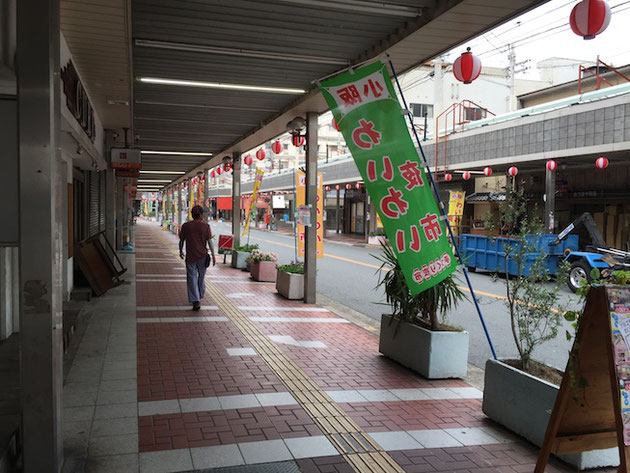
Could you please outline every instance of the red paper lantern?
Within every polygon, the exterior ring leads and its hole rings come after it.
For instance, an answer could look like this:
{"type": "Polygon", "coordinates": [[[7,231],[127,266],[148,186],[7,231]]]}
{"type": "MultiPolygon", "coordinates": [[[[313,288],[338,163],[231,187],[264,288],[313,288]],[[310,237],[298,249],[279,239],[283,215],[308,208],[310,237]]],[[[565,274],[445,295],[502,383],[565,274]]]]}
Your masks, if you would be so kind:
{"type": "Polygon", "coordinates": [[[338,123],[337,124],[336,119],[333,118],[332,123],[332,124],[335,129],[335,130],[340,131],[340,129],[338,123]]]}
{"type": "Polygon", "coordinates": [[[326,191],[330,191],[331,189],[331,187],[330,186],[326,186],[326,191]]]}
{"type": "Polygon", "coordinates": [[[557,168],[557,162],[553,160],[549,160],[546,164],[546,169],[549,171],[555,171],[557,168]]]}
{"type": "Polygon", "coordinates": [[[508,169],[508,174],[512,177],[516,177],[518,174],[518,168],[514,166],[513,166],[508,169]]]}
{"type": "Polygon", "coordinates": [[[445,181],[448,182],[452,181],[453,175],[449,173],[445,173],[444,178],[445,181]]]}
{"type": "Polygon", "coordinates": [[[253,157],[249,154],[244,157],[243,161],[245,165],[250,166],[253,164],[253,157]]]}
{"type": "Polygon", "coordinates": [[[473,81],[480,75],[482,67],[480,59],[472,54],[469,47],[467,51],[461,54],[461,56],[456,59],[453,65],[453,73],[456,79],[466,84],[470,84],[473,81]]]}
{"type": "Polygon", "coordinates": [[[229,172],[231,169],[231,163],[226,163],[223,165],[223,169],[225,172],[229,172]]]}
{"type": "Polygon", "coordinates": [[[462,178],[467,181],[468,180],[471,178],[471,173],[467,171],[464,171],[462,174],[462,178]]]}
{"type": "Polygon", "coordinates": [[[485,167],[483,171],[483,174],[487,177],[491,176],[492,175],[492,171],[491,167],[485,167]]]}
{"type": "Polygon", "coordinates": [[[356,183],[355,186],[356,189],[361,189],[361,185],[360,183],[356,183]]]}
{"type": "Polygon", "coordinates": [[[340,185],[336,185],[335,188],[338,192],[339,191],[341,187],[340,185]]]}
{"type": "Polygon", "coordinates": [[[265,151],[261,147],[256,153],[256,158],[261,161],[265,159],[266,155],[265,151]]]}
{"type": "Polygon", "coordinates": [[[217,177],[218,176],[221,175],[222,171],[223,172],[221,167],[220,166],[215,169],[217,177]]]}
{"type": "Polygon", "coordinates": [[[349,190],[353,187],[352,186],[351,184],[346,184],[346,189],[349,190]]]}
{"type": "Polygon", "coordinates": [[[273,152],[276,154],[282,153],[283,147],[282,143],[278,140],[276,140],[272,145],[271,147],[273,152]]]}
{"type": "Polygon", "coordinates": [[[303,146],[305,143],[305,137],[300,135],[294,135],[292,139],[292,142],[294,146],[299,147],[303,146]]]}
{"type": "Polygon", "coordinates": [[[597,168],[602,169],[604,169],[608,167],[609,163],[608,159],[604,157],[599,157],[596,161],[595,163],[597,168]]]}
{"type": "Polygon", "coordinates": [[[570,15],[570,24],[571,28],[575,34],[582,36],[585,40],[594,38],[608,27],[611,15],[611,10],[608,4],[603,0],[583,0],[575,5],[570,15]]]}

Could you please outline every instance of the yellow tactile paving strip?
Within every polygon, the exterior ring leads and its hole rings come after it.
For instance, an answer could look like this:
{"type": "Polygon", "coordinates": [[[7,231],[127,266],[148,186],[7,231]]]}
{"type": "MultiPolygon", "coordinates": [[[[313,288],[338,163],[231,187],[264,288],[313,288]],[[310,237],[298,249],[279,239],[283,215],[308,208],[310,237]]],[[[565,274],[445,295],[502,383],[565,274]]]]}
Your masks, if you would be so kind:
{"type": "MultiPolygon", "coordinates": [[[[352,468],[358,473],[404,473],[400,466],[369,437],[326,393],[288,357],[242,312],[216,287],[206,281],[207,290],[220,310],[231,320],[256,351],[269,366],[322,431],[352,468]]],[[[167,247],[171,246],[158,234],[159,238],[167,247]]]]}

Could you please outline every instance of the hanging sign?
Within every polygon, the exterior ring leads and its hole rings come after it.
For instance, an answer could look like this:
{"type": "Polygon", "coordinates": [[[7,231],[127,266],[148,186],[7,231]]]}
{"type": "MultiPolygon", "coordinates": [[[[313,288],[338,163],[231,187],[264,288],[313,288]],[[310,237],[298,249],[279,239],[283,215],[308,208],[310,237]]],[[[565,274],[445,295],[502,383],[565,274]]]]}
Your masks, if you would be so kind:
{"type": "MultiPolygon", "coordinates": [[[[310,207],[305,206],[306,200],[306,177],[304,172],[296,170],[295,174],[296,204],[296,212],[297,236],[298,256],[305,257],[305,226],[311,226],[310,207]],[[299,208],[308,209],[308,224],[300,223],[299,208]]],[[[317,240],[316,252],[317,258],[324,258],[323,240],[324,236],[323,215],[323,198],[324,194],[323,185],[323,174],[319,173],[317,177],[317,204],[316,211],[317,215],[316,224],[317,232],[316,236],[317,240]]]]}
{"type": "Polygon", "coordinates": [[[134,149],[112,148],[111,151],[111,156],[110,167],[113,169],[141,169],[141,153],[139,149],[134,149]]]}
{"type": "Polygon", "coordinates": [[[320,88],[342,133],[365,183],[367,190],[379,213],[386,233],[396,253],[412,295],[418,294],[443,280],[457,268],[430,184],[410,136],[402,109],[398,101],[385,64],[376,62],[321,82],[320,88]]]}
{"type": "Polygon", "coordinates": [[[448,216],[450,225],[454,235],[458,235],[461,224],[465,199],[465,191],[457,191],[449,190],[449,207],[448,216]]]}
{"type": "Polygon", "coordinates": [[[256,175],[249,207],[246,217],[245,224],[245,228],[242,236],[248,235],[250,230],[251,217],[255,209],[259,190],[260,189],[264,173],[264,169],[256,169],[256,175]]]}

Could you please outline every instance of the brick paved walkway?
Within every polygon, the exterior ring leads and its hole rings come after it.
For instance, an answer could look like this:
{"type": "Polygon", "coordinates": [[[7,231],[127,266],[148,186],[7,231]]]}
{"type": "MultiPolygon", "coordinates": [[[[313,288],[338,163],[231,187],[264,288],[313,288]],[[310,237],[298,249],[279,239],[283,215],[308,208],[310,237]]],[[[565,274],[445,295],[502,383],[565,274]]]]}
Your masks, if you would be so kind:
{"type": "MultiPolygon", "coordinates": [[[[302,473],[366,471],[350,465],[353,457],[341,454],[339,444],[362,441],[332,434],[315,410],[318,402],[310,399],[317,394],[344,425],[370,436],[368,440],[406,472],[533,472],[537,449],[487,420],[481,412],[481,393],[460,380],[427,381],[378,354],[378,338],[319,307],[285,300],[276,295],[274,284],[254,283],[247,273],[219,264],[207,272],[208,291],[199,312],[192,312],[186,298],[184,266],[176,255],[177,239],[154,224],[140,221],[136,230],[135,286],[137,333],[137,370],[117,375],[137,378],[137,404],[127,405],[137,409],[137,419],[113,419],[101,427],[112,433],[120,426],[121,437],[113,450],[102,446],[103,438],[90,453],[88,472],[135,471],[156,473],[207,469],[288,461],[302,473]],[[309,383],[315,388],[297,388],[309,383]],[[118,456],[98,457],[118,452],[118,456]]],[[[575,471],[558,462],[552,462],[547,472],[575,471]]]]}

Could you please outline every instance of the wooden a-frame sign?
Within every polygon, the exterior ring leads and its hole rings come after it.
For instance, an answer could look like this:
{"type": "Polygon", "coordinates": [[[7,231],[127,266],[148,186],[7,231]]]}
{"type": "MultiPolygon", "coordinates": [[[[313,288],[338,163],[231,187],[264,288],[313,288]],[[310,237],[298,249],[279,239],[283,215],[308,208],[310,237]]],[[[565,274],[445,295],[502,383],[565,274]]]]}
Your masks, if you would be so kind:
{"type": "Polygon", "coordinates": [[[565,454],[608,448],[618,447],[620,455],[619,473],[630,473],[630,373],[630,350],[624,338],[630,333],[630,286],[601,286],[590,288],[587,298],[585,309],[581,318],[571,354],[574,366],[567,365],[549,421],[534,473],[544,473],[550,453],[565,454]],[[574,370],[576,380],[582,377],[587,383],[584,388],[572,388],[570,384],[570,369],[574,370]]]}

